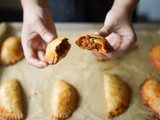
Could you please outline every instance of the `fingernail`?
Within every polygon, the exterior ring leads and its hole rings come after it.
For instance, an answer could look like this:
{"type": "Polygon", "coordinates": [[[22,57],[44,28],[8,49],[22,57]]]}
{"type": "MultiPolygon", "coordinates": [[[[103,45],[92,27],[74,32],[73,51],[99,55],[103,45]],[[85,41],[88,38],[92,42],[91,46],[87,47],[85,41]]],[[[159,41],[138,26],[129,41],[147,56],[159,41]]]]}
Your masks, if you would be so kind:
{"type": "Polygon", "coordinates": [[[47,33],[46,38],[46,42],[49,42],[54,39],[54,37],[51,33],[47,33]]]}
{"type": "Polygon", "coordinates": [[[99,32],[96,32],[93,34],[98,35],[99,35],[99,32]]]}

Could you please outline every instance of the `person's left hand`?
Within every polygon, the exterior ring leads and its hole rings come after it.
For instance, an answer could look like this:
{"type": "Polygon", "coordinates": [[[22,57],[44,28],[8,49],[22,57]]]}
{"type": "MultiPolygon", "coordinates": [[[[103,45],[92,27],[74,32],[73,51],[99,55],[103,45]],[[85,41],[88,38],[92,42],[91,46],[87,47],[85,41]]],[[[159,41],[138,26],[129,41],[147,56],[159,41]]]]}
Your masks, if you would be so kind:
{"type": "Polygon", "coordinates": [[[121,56],[136,42],[137,38],[134,30],[132,25],[132,21],[131,19],[132,13],[129,12],[129,11],[121,9],[116,9],[114,8],[110,10],[107,15],[104,24],[104,26],[97,32],[94,34],[100,35],[106,38],[111,45],[114,49],[115,50],[109,53],[105,54],[94,52],[95,55],[103,59],[109,59],[116,58],[121,56]]]}

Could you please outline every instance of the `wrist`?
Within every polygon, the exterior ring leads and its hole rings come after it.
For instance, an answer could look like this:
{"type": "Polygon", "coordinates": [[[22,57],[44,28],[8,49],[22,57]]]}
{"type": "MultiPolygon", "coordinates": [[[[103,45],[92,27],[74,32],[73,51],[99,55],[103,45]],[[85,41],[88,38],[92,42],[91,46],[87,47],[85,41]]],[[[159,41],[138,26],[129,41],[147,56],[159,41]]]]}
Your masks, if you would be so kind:
{"type": "Polygon", "coordinates": [[[114,4],[115,5],[111,8],[110,12],[113,14],[114,13],[118,14],[116,15],[122,18],[129,18],[129,20],[132,16],[133,10],[129,10],[132,8],[128,8],[128,7],[124,5],[114,4]]]}
{"type": "Polygon", "coordinates": [[[117,10],[122,11],[126,13],[127,14],[132,15],[133,12],[136,7],[137,4],[139,0],[115,0],[112,8],[115,9],[119,9],[117,10]]]}
{"type": "Polygon", "coordinates": [[[30,8],[28,9],[32,8],[37,7],[44,9],[43,8],[45,9],[48,8],[48,0],[21,0],[23,10],[30,8]]]}

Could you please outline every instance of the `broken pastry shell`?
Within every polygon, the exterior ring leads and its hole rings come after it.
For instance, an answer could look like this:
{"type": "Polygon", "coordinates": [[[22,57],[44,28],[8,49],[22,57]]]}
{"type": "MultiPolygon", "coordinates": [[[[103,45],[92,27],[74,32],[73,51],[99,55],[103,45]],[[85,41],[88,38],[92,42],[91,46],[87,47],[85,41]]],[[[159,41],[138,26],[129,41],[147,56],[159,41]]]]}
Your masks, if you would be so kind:
{"type": "Polygon", "coordinates": [[[57,38],[53,40],[48,44],[46,49],[45,58],[44,58],[46,63],[51,64],[55,64],[61,60],[61,59],[65,57],[70,49],[71,45],[68,41],[68,38],[64,37],[61,37],[57,38]]]}
{"type": "Polygon", "coordinates": [[[86,50],[90,50],[94,52],[97,52],[105,54],[110,52],[114,50],[114,49],[104,37],[92,34],[82,34],[84,35],[80,35],[75,41],[75,44],[79,46],[81,48],[86,50]]]}
{"type": "Polygon", "coordinates": [[[23,58],[24,54],[23,53],[22,45],[21,44],[21,40],[20,38],[16,36],[11,36],[13,37],[10,37],[4,41],[4,43],[2,45],[0,59],[1,65],[8,65],[16,63],[18,61],[23,58]]]}
{"type": "Polygon", "coordinates": [[[141,97],[145,106],[147,107],[149,111],[151,111],[159,120],[160,118],[160,85],[159,81],[155,80],[157,79],[152,78],[152,79],[145,80],[141,85],[140,90],[141,97]]]}
{"type": "Polygon", "coordinates": [[[0,116],[1,116],[7,120],[22,120],[23,118],[22,106],[21,97],[20,86],[19,82],[15,79],[11,79],[13,80],[9,80],[2,84],[0,88],[0,116]]]}
{"type": "Polygon", "coordinates": [[[160,73],[160,44],[157,44],[153,46],[150,51],[150,58],[153,65],[160,73]]]}
{"type": "Polygon", "coordinates": [[[70,84],[62,80],[57,80],[55,84],[52,96],[51,105],[52,105],[51,107],[54,118],[55,119],[60,120],[64,120],[70,117],[77,107],[78,106],[79,96],[77,90],[70,84]]]}
{"type": "Polygon", "coordinates": [[[131,91],[131,90],[128,84],[121,80],[118,76],[109,74],[105,74],[107,75],[104,75],[104,89],[105,93],[106,109],[106,114],[108,118],[109,116],[109,118],[117,116],[126,111],[129,106],[131,91]]]}

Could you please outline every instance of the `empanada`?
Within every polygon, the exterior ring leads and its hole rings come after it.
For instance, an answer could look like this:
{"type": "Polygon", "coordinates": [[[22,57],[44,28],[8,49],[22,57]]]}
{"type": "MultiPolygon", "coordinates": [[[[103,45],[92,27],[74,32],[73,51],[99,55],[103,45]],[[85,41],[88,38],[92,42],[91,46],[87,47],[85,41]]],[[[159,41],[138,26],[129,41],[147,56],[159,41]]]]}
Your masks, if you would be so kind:
{"type": "Polygon", "coordinates": [[[77,91],[73,86],[66,82],[62,80],[57,80],[54,87],[51,103],[52,105],[51,107],[54,118],[54,119],[59,120],[64,120],[70,117],[77,107],[78,106],[78,102],[79,96],[77,91]]]}
{"type": "Polygon", "coordinates": [[[19,120],[23,119],[22,107],[21,98],[20,87],[19,82],[15,79],[11,79],[13,80],[9,80],[2,84],[0,88],[0,116],[1,116],[7,120],[19,120]]]}
{"type": "Polygon", "coordinates": [[[81,48],[86,50],[90,50],[95,52],[99,52],[104,54],[110,52],[114,50],[113,48],[105,38],[101,36],[90,34],[85,34],[80,36],[76,39],[75,44],[77,45],[81,48]]]}
{"type": "Polygon", "coordinates": [[[145,80],[142,84],[140,88],[140,93],[143,101],[145,105],[154,115],[160,119],[160,83],[155,79],[147,79],[149,80],[145,80]]]}
{"type": "Polygon", "coordinates": [[[121,80],[120,79],[118,76],[109,74],[105,74],[107,75],[104,75],[104,87],[105,95],[106,107],[106,111],[107,117],[113,117],[117,116],[122,113],[125,112],[129,105],[130,99],[131,90],[128,84],[121,80]]]}
{"type": "Polygon", "coordinates": [[[59,60],[65,57],[70,49],[71,45],[68,41],[69,40],[65,37],[59,37],[59,38],[52,40],[47,46],[45,56],[45,62],[49,64],[57,64],[55,63],[59,62],[59,60]]]}
{"type": "Polygon", "coordinates": [[[0,57],[1,57],[0,59],[1,65],[8,65],[16,63],[18,61],[24,57],[22,56],[24,56],[22,47],[21,43],[21,39],[19,37],[13,36],[11,37],[10,37],[4,41],[3,45],[2,43],[1,53],[0,57]]]}
{"type": "Polygon", "coordinates": [[[155,45],[151,48],[150,53],[151,62],[152,62],[154,67],[160,72],[160,44],[156,44],[158,45],[155,45]]]}

